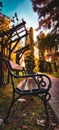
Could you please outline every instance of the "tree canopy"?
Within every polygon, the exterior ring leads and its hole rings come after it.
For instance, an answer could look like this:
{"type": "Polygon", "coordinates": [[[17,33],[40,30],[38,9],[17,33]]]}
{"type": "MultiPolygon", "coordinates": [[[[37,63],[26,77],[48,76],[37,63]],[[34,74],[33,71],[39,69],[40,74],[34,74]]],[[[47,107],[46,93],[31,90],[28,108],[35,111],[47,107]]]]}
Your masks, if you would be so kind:
{"type": "Polygon", "coordinates": [[[33,5],[33,10],[38,13],[39,22],[39,26],[38,29],[41,29],[39,28],[43,26],[45,28],[49,28],[49,30],[52,26],[52,29],[55,33],[58,29],[59,32],[59,1],[57,0],[31,0],[33,5]]]}

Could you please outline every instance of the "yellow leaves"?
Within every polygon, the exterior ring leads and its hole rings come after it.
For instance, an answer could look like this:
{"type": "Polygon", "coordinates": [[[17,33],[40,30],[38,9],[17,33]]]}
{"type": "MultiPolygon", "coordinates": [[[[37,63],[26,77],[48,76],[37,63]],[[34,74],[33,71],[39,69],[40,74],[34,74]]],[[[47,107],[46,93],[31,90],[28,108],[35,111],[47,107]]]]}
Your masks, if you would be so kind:
{"type": "Polygon", "coordinates": [[[8,18],[2,14],[1,16],[0,14],[0,31],[3,31],[1,30],[5,31],[9,29],[11,21],[12,20],[8,18]]]}
{"type": "Polygon", "coordinates": [[[30,55],[31,51],[32,50],[29,50],[25,52],[24,55],[26,57],[30,55]]]}

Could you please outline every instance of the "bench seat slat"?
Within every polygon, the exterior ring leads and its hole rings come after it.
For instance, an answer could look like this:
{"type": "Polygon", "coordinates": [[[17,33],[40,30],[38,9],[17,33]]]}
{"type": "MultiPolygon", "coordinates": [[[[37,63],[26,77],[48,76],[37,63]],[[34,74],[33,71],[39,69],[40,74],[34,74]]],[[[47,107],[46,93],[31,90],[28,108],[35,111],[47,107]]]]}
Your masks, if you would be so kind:
{"type": "Polygon", "coordinates": [[[24,95],[32,95],[43,94],[47,92],[47,90],[43,88],[39,89],[32,89],[32,91],[28,90],[23,90],[23,91],[16,87],[15,90],[17,93],[23,96],[24,95]]]}

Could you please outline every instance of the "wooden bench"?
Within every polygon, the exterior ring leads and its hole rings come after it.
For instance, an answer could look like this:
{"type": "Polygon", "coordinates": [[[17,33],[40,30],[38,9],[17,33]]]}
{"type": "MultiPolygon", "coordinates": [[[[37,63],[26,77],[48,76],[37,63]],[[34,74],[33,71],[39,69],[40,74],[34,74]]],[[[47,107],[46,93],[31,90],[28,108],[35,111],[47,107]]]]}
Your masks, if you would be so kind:
{"type": "Polygon", "coordinates": [[[34,96],[38,96],[43,102],[45,109],[46,119],[46,123],[49,123],[49,117],[47,107],[47,102],[50,100],[51,96],[49,92],[49,91],[51,87],[51,81],[49,77],[47,75],[43,74],[34,73],[33,71],[21,69],[23,68],[21,67],[20,66],[13,63],[7,59],[2,58],[4,59],[2,60],[6,63],[10,76],[11,76],[11,80],[13,91],[12,101],[9,108],[6,116],[3,121],[6,125],[8,122],[9,115],[14,103],[20,98],[23,96],[27,95],[27,96],[31,95],[34,96]],[[19,79],[19,82],[17,86],[15,86],[15,82],[14,78],[17,79],[19,79]],[[13,70],[17,71],[15,70],[19,71],[18,75],[12,71],[15,71],[13,70]],[[16,98],[16,94],[18,95],[16,98]],[[22,74],[20,72],[21,70],[22,74]]]}

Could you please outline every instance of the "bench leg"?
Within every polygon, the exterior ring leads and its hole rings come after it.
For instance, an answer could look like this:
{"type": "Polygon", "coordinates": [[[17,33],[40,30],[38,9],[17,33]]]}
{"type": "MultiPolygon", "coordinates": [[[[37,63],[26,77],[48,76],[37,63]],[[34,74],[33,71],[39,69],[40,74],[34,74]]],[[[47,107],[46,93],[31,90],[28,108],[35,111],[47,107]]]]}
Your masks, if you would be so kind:
{"type": "Polygon", "coordinates": [[[9,108],[6,116],[3,120],[4,125],[5,124],[8,124],[8,118],[10,114],[10,112],[13,106],[14,102],[14,101],[13,99],[9,108]]]}
{"type": "Polygon", "coordinates": [[[48,102],[44,101],[45,112],[46,116],[46,124],[45,122],[46,129],[49,125],[49,116],[48,112],[47,103],[48,102]]]}
{"type": "Polygon", "coordinates": [[[15,103],[17,99],[21,97],[19,95],[18,98],[15,98],[15,91],[13,91],[13,96],[11,104],[9,108],[6,116],[3,120],[4,125],[5,124],[8,124],[8,119],[12,108],[14,103],[15,103]]]}
{"type": "Polygon", "coordinates": [[[46,121],[49,121],[49,117],[47,107],[47,103],[44,103],[45,107],[46,119],[46,121]]]}

